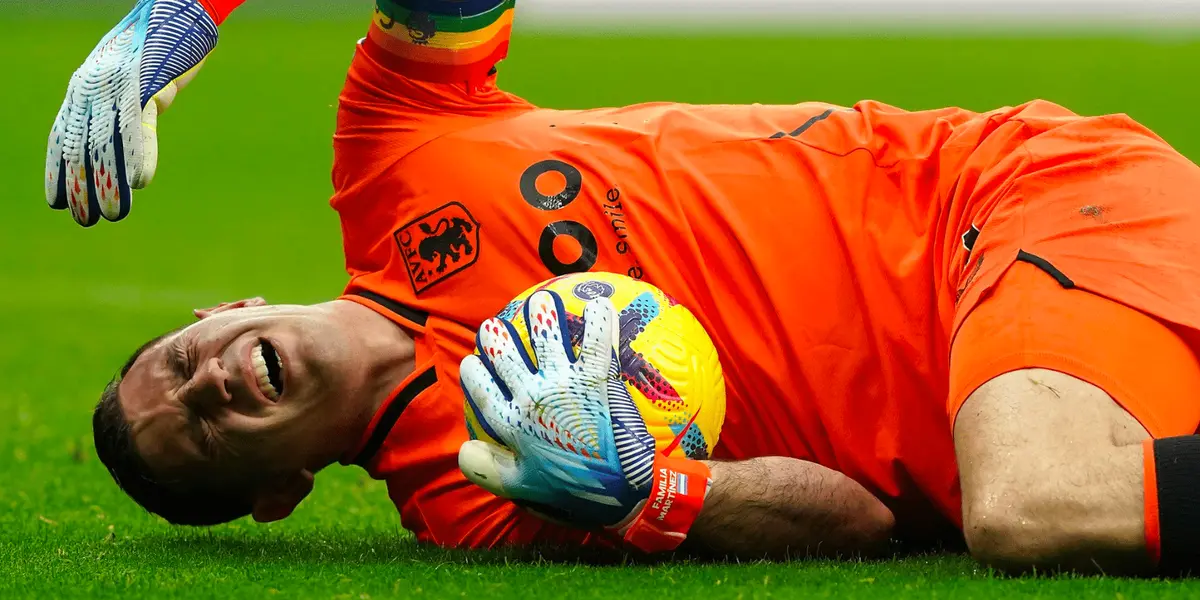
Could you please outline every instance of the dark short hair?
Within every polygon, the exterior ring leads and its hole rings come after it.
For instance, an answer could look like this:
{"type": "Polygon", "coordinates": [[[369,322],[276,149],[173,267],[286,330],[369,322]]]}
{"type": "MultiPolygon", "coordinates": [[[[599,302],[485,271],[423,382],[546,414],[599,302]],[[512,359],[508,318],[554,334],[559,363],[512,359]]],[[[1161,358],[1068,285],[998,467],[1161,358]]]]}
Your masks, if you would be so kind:
{"type": "Polygon", "coordinates": [[[175,525],[208,526],[229,522],[251,514],[252,504],[248,494],[210,489],[177,481],[170,482],[157,479],[149,466],[137,450],[129,423],[122,408],[118,391],[120,383],[140,356],[147,350],[175,332],[173,331],[153,339],[139,347],[120,370],[119,375],[107,384],[93,413],[93,434],[97,455],[117,484],[125,493],[147,511],[157,515],[175,525]]]}

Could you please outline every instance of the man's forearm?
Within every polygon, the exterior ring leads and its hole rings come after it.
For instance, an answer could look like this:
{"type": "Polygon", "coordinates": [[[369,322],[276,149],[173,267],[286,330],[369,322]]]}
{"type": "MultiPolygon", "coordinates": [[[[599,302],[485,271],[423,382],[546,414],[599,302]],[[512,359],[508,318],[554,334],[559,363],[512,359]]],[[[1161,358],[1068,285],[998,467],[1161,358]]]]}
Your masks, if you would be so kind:
{"type": "Polygon", "coordinates": [[[705,500],[703,509],[689,532],[687,546],[691,549],[714,554],[751,558],[770,557],[774,558],[868,554],[884,549],[894,526],[894,516],[880,501],[860,485],[844,475],[814,463],[789,458],[766,457],[736,462],[710,462],[714,484],[705,500]]]}

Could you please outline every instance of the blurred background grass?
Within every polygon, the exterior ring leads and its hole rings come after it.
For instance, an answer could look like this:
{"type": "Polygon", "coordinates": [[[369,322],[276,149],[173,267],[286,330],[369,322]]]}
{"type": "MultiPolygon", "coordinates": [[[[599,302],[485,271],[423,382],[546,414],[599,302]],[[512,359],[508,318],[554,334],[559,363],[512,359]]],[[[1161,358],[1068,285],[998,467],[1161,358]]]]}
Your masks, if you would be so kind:
{"type": "MultiPolygon", "coordinates": [[[[0,5],[0,103],[0,189],[5,215],[0,221],[0,547],[0,595],[42,597],[173,593],[200,596],[261,595],[272,590],[301,596],[451,594],[527,595],[531,581],[558,577],[563,590],[579,596],[628,595],[670,584],[676,593],[724,593],[751,597],[786,593],[912,596],[949,595],[1185,596],[1198,590],[1188,586],[1066,580],[1028,588],[1019,582],[991,583],[962,559],[914,559],[896,566],[723,566],[621,570],[558,566],[505,567],[503,557],[477,558],[414,548],[381,488],[355,469],[321,475],[315,495],[288,522],[267,526],[239,523],[205,532],[174,530],[147,516],[122,497],[92,455],[89,414],[100,389],[137,343],[189,319],[189,308],[260,294],[274,302],[318,302],[334,297],[343,284],[338,221],[327,203],[336,98],[356,40],[365,33],[371,4],[365,0],[253,0],[223,28],[221,44],[200,76],[161,120],[161,162],[157,181],[137,196],[130,219],[85,230],[43,204],[41,182],[46,136],[71,72],[132,2],[105,0],[1,0],[0,5]]],[[[509,59],[501,67],[501,85],[543,106],[577,108],[658,100],[719,103],[825,101],[848,105],[867,97],[913,110],[953,105],[982,110],[1044,97],[1086,114],[1126,112],[1153,129],[1194,160],[1200,159],[1200,37],[1187,27],[1122,33],[1119,27],[1027,30],[1005,26],[862,28],[844,22],[833,28],[816,23],[758,29],[742,27],[656,33],[653,27],[584,29],[519,26],[509,59]]]]}

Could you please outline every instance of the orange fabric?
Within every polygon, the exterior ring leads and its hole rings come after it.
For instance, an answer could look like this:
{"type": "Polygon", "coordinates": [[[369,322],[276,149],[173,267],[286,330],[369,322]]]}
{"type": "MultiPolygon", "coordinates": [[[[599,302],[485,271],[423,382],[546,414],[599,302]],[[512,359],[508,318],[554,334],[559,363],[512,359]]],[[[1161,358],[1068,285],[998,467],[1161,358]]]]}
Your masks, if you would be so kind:
{"type": "Polygon", "coordinates": [[[978,178],[962,196],[959,231],[969,223],[980,232],[969,252],[962,243],[949,249],[947,262],[963,266],[950,273],[950,330],[953,342],[948,408],[952,419],[967,396],[990,377],[1018,368],[1039,366],[1065,371],[1105,389],[1156,437],[1193,434],[1200,416],[1197,396],[1188,394],[1200,387],[1194,352],[1200,316],[1200,213],[1192,199],[1200,188],[1200,169],[1144,128],[1122,115],[1083,119],[1045,105],[1041,111],[1024,111],[1003,127],[1018,127],[994,152],[974,151],[962,178],[978,178]],[[1030,264],[1014,264],[1021,252],[1044,259],[1078,290],[1064,291],[1062,284],[1030,264]]]}
{"type": "Polygon", "coordinates": [[[959,221],[958,231],[973,223],[981,232],[967,263],[967,255],[961,244],[949,249],[950,264],[967,265],[952,275],[958,300],[951,329],[956,330],[978,302],[988,295],[1020,250],[1042,257],[1061,271],[1078,286],[1190,331],[1200,330],[1200,260],[1200,213],[1193,199],[1200,188],[1200,169],[1149,131],[1123,115],[1081,119],[1062,109],[1051,110],[1042,105],[1040,110],[1024,110],[1003,127],[1017,127],[1000,147],[986,150],[987,141],[972,155],[960,180],[978,179],[951,199],[951,219],[959,221]]]}
{"type": "MultiPolygon", "coordinates": [[[[1148,164],[1181,169],[1159,141],[1125,120],[1082,119],[1052,104],[1038,102],[981,114],[955,108],[911,113],[869,101],[847,108],[811,103],[786,106],[698,106],[663,103],[581,111],[539,109],[496,88],[493,76],[480,85],[419,83],[394,74],[359,48],[342,95],[335,140],[334,205],[341,217],[350,293],[368,289],[427,316],[420,327],[409,326],[423,355],[438,366],[438,384],[407,409],[369,471],[387,482],[406,525],[422,539],[450,545],[487,546],[567,535],[468,484],[457,470],[457,448],[466,438],[457,363],[473,349],[474,329],[522,290],[563,271],[615,271],[656,284],[691,309],[714,339],[727,377],[728,411],[716,458],[731,459],[777,455],[813,461],[846,474],[883,500],[896,516],[901,538],[924,539],[956,535],[962,512],[946,401],[950,394],[950,340],[956,328],[1011,263],[1029,231],[1043,231],[1029,251],[1044,250],[1074,269],[1090,259],[1058,250],[1053,232],[1013,226],[1008,202],[1029,202],[1056,187],[1022,175],[1134,145],[1146,149],[1148,164]],[[988,258],[968,264],[961,236],[973,224],[984,225],[977,245],[988,258]],[[1066,130],[1060,145],[1039,142],[1066,130]]],[[[1133,225],[1139,206],[1126,211],[1114,196],[1106,216],[1133,225]]],[[[1106,274],[1140,276],[1144,269],[1102,270],[1078,280],[1096,284],[1106,274]]],[[[1173,317],[1200,319],[1200,307],[1183,306],[1173,317]]],[[[1096,175],[1105,190],[1121,183],[1096,175]]]]}
{"type": "Polygon", "coordinates": [[[951,351],[949,416],[953,419],[969,395],[982,384],[1004,373],[1025,368],[1045,368],[1066,373],[1103,389],[1157,438],[1193,434],[1200,423],[1200,365],[1191,347],[1168,327],[1145,314],[1082,289],[1065,289],[1041,268],[1020,261],[1012,265],[989,296],[973,310],[962,325],[951,351]]]}
{"type": "Polygon", "coordinates": [[[1157,491],[1156,468],[1153,439],[1148,439],[1143,442],[1144,464],[1144,504],[1145,538],[1147,550],[1156,566],[1161,562],[1161,538],[1159,522],[1159,509],[1157,491]]]}

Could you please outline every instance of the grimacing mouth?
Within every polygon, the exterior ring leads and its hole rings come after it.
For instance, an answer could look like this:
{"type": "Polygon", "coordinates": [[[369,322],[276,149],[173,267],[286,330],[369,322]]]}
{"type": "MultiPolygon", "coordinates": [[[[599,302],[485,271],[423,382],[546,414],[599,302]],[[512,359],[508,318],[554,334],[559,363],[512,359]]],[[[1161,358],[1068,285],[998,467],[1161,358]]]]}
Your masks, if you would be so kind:
{"type": "Polygon", "coordinates": [[[268,399],[277,403],[285,391],[285,384],[283,362],[279,353],[271,342],[265,339],[260,339],[256,345],[251,348],[251,364],[258,388],[268,399]]]}

